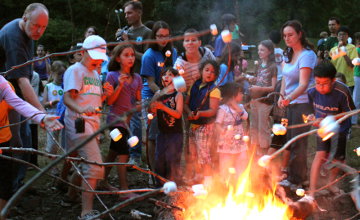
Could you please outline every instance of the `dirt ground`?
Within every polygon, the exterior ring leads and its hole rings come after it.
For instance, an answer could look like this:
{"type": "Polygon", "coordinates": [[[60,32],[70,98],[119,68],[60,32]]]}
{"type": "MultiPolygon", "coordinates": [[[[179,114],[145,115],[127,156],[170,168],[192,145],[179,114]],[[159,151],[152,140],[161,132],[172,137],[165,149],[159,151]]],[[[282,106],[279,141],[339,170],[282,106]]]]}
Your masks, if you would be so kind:
{"type": "MultiPolygon", "coordinates": [[[[56,189],[53,178],[45,176],[36,182],[36,184],[23,196],[18,204],[12,208],[9,219],[18,220],[45,220],[49,219],[54,220],[59,220],[76,219],[80,213],[81,209],[80,203],[76,204],[71,207],[62,207],[60,204],[64,193],[56,189]]],[[[352,218],[357,212],[350,198],[350,197],[336,197],[325,192],[323,196],[318,199],[319,204],[328,211],[317,213],[308,219],[320,220],[324,219],[360,219],[360,216],[352,218]]],[[[148,214],[153,217],[149,218],[146,217],[141,219],[158,219],[154,211],[156,206],[150,200],[144,200],[136,203],[112,213],[113,219],[134,219],[129,214],[132,208],[148,214]]],[[[149,176],[138,171],[128,171],[129,189],[148,188],[149,176]]],[[[348,146],[348,153],[353,154],[353,150],[360,142],[360,129],[353,129],[353,134],[348,146]]],[[[107,207],[112,207],[120,202],[118,196],[114,195],[102,195],[100,197],[107,207]]],[[[314,155],[315,144],[312,136],[309,142],[309,163],[311,162],[314,155]]],[[[350,179],[346,178],[340,182],[340,187],[347,193],[350,189],[350,179]]],[[[101,146],[104,155],[106,154],[109,144],[108,134],[106,133],[106,137],[101,146]]],[[[118,186],[115,169],[113,169],[110,177],[110,181],[113,185],[118,186]]],[[[358,158],[351,156],[349,162],[359,170],[358,158]]],[[[43,150],[45,137],[44,131],[40,131],[40,149],[43,150]]],[[[106,209],[95,199],[95,209],[102,211],[106,209]]],[[[43,167],[49,160],[39,157],[40,166],[43,167]]],[[[27,178],[35,174],[35,170],[29,170],[27,178]]],[[[157,195],[156,199],[163,199],[164,195],[157,195]]],[[[111,219],[109,216],[104,219],[111,219]]]]}

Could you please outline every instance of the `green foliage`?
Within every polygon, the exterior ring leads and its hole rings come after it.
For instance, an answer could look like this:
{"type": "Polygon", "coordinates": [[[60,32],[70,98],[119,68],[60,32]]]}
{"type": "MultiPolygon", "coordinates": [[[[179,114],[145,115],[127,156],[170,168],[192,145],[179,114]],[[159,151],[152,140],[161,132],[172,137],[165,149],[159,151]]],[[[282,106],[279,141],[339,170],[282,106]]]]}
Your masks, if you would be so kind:
{"type": "MultiPolygon", "coordinates": [[[[280,30],[283,23],[290,19],[297,19],[301,21],[308,36],[316,39],[321,31],[328,31],[327,24],[328,18],[334,16],[339,17],[342,23],[349,26],[353,33],[360,30],[358,0],[320,0],[316,1],[310,0],[227,0],[180,0],[142,0],[144,8],[143,21],[152,20],[164,20],[171,26],[173,35],[181,34],[185,30],[190,27],[200,30],[208,28],[210,24],[215,23],[221,28],[221,15],[225,13],[232,13],[237,17],[240,29],[245,35],[244,41],[250,44],[256,43],[266,38],[268,33],[274,29],[280,30]]],[[[40,42],[54,51],[65,51],[73,44],[83,41],[83,35],[86,27],[94,25],[98,28],[99,34],[109,41],[114,41],[114,35],[118,27],[117,19],[114,10],[120,8],[127,0],[112,1],[108,0],[91,0],[85,1],[63,0],[47,0],[42,2],[47,6],[50,12],[50,18],[49,26],[40,42]]],[[[0,4],[0,27],[15,18],[21,17],[26,6],[33,1],[29,0],[2,0],[0,4]]],[[[126,25],[125,15],[121,13],[121,21],[122,27],[126,25]]],[[[204,44],[209,40],[210,35],[203,38],[204,44]]]]}

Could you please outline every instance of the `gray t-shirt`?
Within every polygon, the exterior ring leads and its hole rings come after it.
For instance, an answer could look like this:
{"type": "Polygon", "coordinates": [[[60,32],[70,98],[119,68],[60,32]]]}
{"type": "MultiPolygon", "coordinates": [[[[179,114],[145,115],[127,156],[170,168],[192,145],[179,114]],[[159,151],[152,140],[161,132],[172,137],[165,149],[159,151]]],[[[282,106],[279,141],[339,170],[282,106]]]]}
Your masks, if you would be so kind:
{"type": "MultiPolygon", "coordinates": [[[[150,39],[152,31],[144,25],[141,26],[136,28],[131,27],[129,28],[127,33],[128,33],[129,40],[138,41],[136,42],[141,42],[145,40],[150,39]]],[[[134,44],[135,49],[137,52],[144,53],[148,47],[148,45],[146,44],[134,44]]],[[[141,57],[137,57],[135,61],[134,70],[134,72],[139,73],[141,68],[141,57]]]]}
{"type": "MultiPolygon", "coordinates": [[[[71,66],[67,69],[64,75],[64,92],[67,92],[71,90],[76,90],[78,93],[78,98],[74,100],[76,104],[83,107],[88,106],[98,107],[102,106],[101,98],[102,94],[102,86],[99,74],[95,70],[91,72],[84,66],[78,62],[71,66]]],[[[65,118],[65,122],[67,134],[70,134],[69,138],[74,139],[84,135],[90,135],[98,129],[100,124],[100,115],[93,115],[89,116],[85,115],[81,115],[73,111],[66,107],[65,118]],[[76,134],[75,125],[75,120],[80,116],[84,118],[85,122],[85,133],[80,134],[76,134]]]]}

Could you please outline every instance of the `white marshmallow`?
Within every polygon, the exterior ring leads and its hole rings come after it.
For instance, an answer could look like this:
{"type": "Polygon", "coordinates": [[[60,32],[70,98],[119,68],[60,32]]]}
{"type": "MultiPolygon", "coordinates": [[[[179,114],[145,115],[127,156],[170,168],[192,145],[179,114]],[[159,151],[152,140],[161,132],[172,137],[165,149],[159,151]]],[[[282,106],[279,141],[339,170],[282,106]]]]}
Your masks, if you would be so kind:
{"type": "Polygon", "coordinates": [[[132,147],[136,146],[139,141],[138,137],[137,136],[134,136],[130,137],[127,141],[128,145],[131,147],[132,147]]]}
{"type": "Polygon", "coordinates": [[[233,137],[237,140],[241,139],[241,135],[239,134],[237,134],[233,137]]]}
{"type": "Polygon", "coordinates": [[[286,127],[281,124],[273,124],[272,130],[274,134],[278,136],[279,135],[285,135],[287,131],[286,127]]]}
{"type": "Polygon", "coordinates": [[[167,50],[165,54],[166,57],[170,57],[172,53],[171,52],[170,50],[167,50]]]}
{"type": "Polygon", "coordinates": [[[357,154],[357,156],[360,156],[360,147],[356,148],[355,150],[357,154]]]}
{"type": "Polygon", "coordinates": [[[232,36],[230,31],[228,30],[224,30],[221,32],[221,36],[224,43],[230,43],[232,39],[232,36]]]}
{"type": "Polygon", "coordinates": [[[300,188],[296,190],[296,194],[299,196],[303,197],[305,194],[305,190],[300,188]]]}
{"type": "Polygon", "coordinates": [[[355,58],[352,60],[352,64],[356,66],[360,65],[360,58],[355,58]]]}
{"type": "Polygon", "coordinates": [[[215,24],[211,24],[210,26],[211,32],[212,35],[216,36],[218,33],[217,26],[215,24]]]}
{"type": "Polygon", "coordinates": [[[272,159],[271,156],[267,155],[265,155],[261,157],[258,161],[258,165],[262,167],[267,167],[271,160],[272,159]]]}
{"type": "Polygon", "coordinates": [[[175,182],[169,181],[171,182],[166,182],[163,187],[163,190],[165,194],[169,194],[171,192],[176,192],[177,190],[177,186],[175,182]]]}
{"type": "Polygon", "coordinates": [[[178,76],[173,78],[173,82],[174,88],[177,90],[175,91],[181,92],[185,92],[186,90],[186,83],[183,77],[182,76],[178,76]]]}
{"type": "Polygon", "coordinates": [[[194,192],[194,196],[197,196],[195,197],[200,196],[207,195],[207,193],[208,193],[203,184],[197,184],[192,186],[192,191],[194,192]]]}
{"type": "Polygon", "coordinates": [[[243,136],[243,140],[244,142],[248,142],[250,140],[249,136],[243,136]]]}
{"type": "Polygon", "coordinates": [[[232,125],[228,125],[227,128],[227,130],[232,131],[233,130],[233,126],[232,125]]]}
{"type": "Polygon", "coordinates": [[[110,133],[110,135],[113,141],[115,142],[119,141],[122,137],[122,133],[120,132],[118,128],[113,129],[110,133]]]}
{"type": "Polygon", "coordinates": [[[147,116],[148,119],[151,120],[155,117],[154,116],[152,113],[148,113],[147,116]]]}

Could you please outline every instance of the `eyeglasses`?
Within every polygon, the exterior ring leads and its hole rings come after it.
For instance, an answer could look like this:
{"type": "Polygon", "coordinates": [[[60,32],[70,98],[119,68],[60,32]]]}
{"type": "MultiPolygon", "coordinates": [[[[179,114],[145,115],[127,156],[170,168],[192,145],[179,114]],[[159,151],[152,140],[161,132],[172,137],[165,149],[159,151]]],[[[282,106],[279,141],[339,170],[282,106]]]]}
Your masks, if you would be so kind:
{"type": "Polygon", "coordinates": [[[318,83],[315,83],[316,87],[330,87],[332,84],[332,82],[328,82],[326,83],[320,83],[322,84],[318,83]]]}
{"type": "Polygon", "coordinates": [[[166,39],[170,37],[170,35],[156,35],[156,38],[162,39],[166,39]]]}

